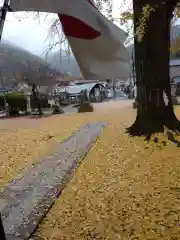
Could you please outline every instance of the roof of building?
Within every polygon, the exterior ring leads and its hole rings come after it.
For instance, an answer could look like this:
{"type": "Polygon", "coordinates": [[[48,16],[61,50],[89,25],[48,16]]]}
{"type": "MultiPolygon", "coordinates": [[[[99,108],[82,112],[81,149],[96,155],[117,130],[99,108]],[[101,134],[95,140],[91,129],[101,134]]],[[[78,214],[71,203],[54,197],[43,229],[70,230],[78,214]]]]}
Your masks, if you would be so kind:
{"type": "Polygon", "coordinates": [[[86,84],[77,85],[71,86],[67,86],[66,88],[66,92],[68,92],[68,93],[73,95],[76,94],[81,94],[79,93],[83,90],[87,90],[89,93],[93,87],[99,83],[88,83],[86,84]]]}
{"type": "Polygon", "coordinates": [[[80,94],[81,91],[86,90],[89,92],[93,89],[92,88],[99,84],[102,86],[104,85],[96,82],[93,83],[91,83],[76,85],[68,86],[61,88],[56,89],[56,90],[58,93],[62,93],[65,92],[70,94],[71,95],[76,95],[80,94]]]}
{"type": "Polygon", "coordinates": [[[105,87],[106,83],[104,82],[92,82],[84,83],[84,82],[81,84],[77,84],[65,86],[58,87],[54,88],[54,93],[58,94],[65,93],[65,92],[71,95],[79,95],[81,91],[86,90],[89,92],[95,87],[95,86],[100,84],[103,87],[105,87]]]}
{"type": "Polygon", "coordinates": [[[170,62],[170,66],[180,66],[180,59],[171,59],[170,62]]]}

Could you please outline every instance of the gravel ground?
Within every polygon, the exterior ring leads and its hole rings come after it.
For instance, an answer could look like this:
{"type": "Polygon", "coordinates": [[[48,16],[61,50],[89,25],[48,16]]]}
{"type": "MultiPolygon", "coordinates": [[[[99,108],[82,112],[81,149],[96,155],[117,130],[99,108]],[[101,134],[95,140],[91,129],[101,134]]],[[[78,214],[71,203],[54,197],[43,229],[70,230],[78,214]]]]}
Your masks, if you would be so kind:
{"type": "MultiPolygon", "coordinates": [[[[112,239],[135,240],[157,240],[161,239],[166,240],[180,240],[180,165],[179,148],[173,143],[167,140],[166,134],[156,134],[148,144],[143,138],[130,138],[124,132],[124,128],[133,122],[135,114],[133,110],[125,108],[118,111],[116,110],[110,113],[92,114],[85,115],[89,121],[98,120],[101,118],[109,122],[109,126],[103,132],[100,138],[77,170],[74,177],[57,200],[45,219],[39,227],[34,237],[35,239],[68,240],[74,239],[79,240],[112,239]],[[155,136],[159,140],[153,141],[155,136]]],[[[177,115],[180,116],[180,111],[177,109],[177,115]]]]}

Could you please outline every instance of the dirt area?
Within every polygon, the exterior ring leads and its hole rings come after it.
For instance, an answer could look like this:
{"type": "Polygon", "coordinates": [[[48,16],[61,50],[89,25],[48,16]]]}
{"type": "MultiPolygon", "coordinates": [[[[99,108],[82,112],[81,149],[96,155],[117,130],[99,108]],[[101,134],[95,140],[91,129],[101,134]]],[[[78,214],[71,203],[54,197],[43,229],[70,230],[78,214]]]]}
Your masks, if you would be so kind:
{"type": "MultiPolygon", "coordinates": [[[[150,142],[145,141],[144,137],[136,138],[132,138],[125,134],[124,128],[131,124],[135,116],[135,111],[129,108],[116,109],[118,103],[112,102],[109,104],[114,104],[114,110],[99,114],[96,113],[84,115],[88,121],[103,119],[109,122],[109,126],[104,130],[100,138],[96,143],[77,170],[74,176],[39,227],[35,235],[35,239],[68,240],[74,239],[78,240],[107,239],[113,240],[117,239],[126,240],[180,240],[180,161],[178,145],[173,143],[167,139],[167,134],[157,134],[153,136],[150,142]]],[[[178,108],[175,113],[180,117],[180,109],[178,108]]],[[[176,140],[180,140],[180,136],[175,136],[176,140]]]]}

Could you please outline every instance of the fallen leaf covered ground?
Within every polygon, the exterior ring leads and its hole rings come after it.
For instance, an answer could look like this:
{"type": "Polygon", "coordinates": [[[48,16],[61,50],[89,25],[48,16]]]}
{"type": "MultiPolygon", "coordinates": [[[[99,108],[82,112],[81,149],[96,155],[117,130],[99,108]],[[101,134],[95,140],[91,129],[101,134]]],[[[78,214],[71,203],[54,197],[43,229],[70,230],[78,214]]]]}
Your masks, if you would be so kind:
{"type": "MultiPolygon", "coordinates": [[[[180,240],[180,161],[178,143],[179,137],[175,136],[176,143],[167,140],[167,134],[155,134],[149,143],[145,141],[143,137],[137,138],[131,138],[125,134],[125,127],[129,126],[133,121],[135,117],[135,111],[131,109],[128,105],[120,109],[118,103],[107,103],[100,105],[100,110],[95,108],[95,113],[77,114],[56,116],[45,119],[35,120],[19,119],[17,123],[13,122],[8,124],[0,122],[0,186],[2,187],[6,182],[11,180],[22,170],[33,164],[43,155],[53,150],[58,141],[65,139],[85,123],[101,121],[106,121],[109,123],[108,127],[104,130],[94,146],[78,168],[74,176],[39,227],[33,238],[39,239],[58,240],[67,240],[118,239],[141,239],[151,239],[180,240]]],[[[180,118],[180,108],[176,108],[176,113],[180,118]]]]}
{"type": "MultiPolygon", "coordinates": [[[[57,142],[64,140],[73,134],[78,129],[83,125],[89,122],[95,122],[99,119],[105,119],[104,114],[107,108],[105,103],[105,110],[101,105],[102,113],[97,112],[95,113],[80,114],[76,113],[65,115],[60,115],[49,117],[44,117],[39,119],[19,118],[12,119],[0,120],[0,183],[0,191],[2,191],[4,184],[12,180],[25,168],[30,167],[42,156],[54,150],[56,146],[57,142]]],[[[112,108],[113,107],[119,106],[119,104],[112,104],[112,108]]]]}
{"type": "MultiPolygon", "coordinates": [[[[1,191],[5,183],[12,180],[19,173],[24,169],[31,166],[42,156],[54,150],[57,142],[64,140],[70,136],[78,129],[83,125],[89,122],[96,121],[99,119],[105,119],[104,114],[107,109],[121,108],[127,105],[129,106],[129,102],[124,101],[124,102],[119,104],[119,102],[106,103],[95,106],[95,111],[97,109],[96,113],[90,114],[83,114],[73,113],[41,118],[33,119],[35,118],[16,118],[12,119],[0,120],[0,187],[0,191],[1,191]],[[101,113],[99,113],[99,108],[101,109],[101,113]]],[[[75,112],[77,110],[71,108],[67,110],[75,112]]]]}
{"type": "Polygon", "coordinates": [[[55,147],[58,142],[63,140],[70,136],[75,131],[83,124],[88,120],[81,115],[75,114],[73,116],[69,115],[64,115],[51,117],[47,118],[37,119],[36,120],[32,119],[21,118],[13,120],[1,120],[0,123],[0,186],[0,190],[2,190],[4,184],[13,179],[19,173],[24,169],[31,166],[42,156],[52,151],[55,147]]]}
{"type": "MultiPolygon", "coordinates": [[[[149,143],[145,141],[144,137],[136,138],[132,138],[125,134],[124,128],[131,124],[135,116],[135,112],[130,109],[118,110],[114,108],[109,112],[93,113],[85,114],[81,116],[75,116],[73,123],[80,117],[81,123],[88,120],[88,122],[101,120],[108,121],[109,125],[102,133],[101,136],[78,168],[74,176],[55,203],[39,227],[32,239],[61,240],[93,240],[97,239],[124,240],[157,240],[161,239],[166,240],[180,240],[180,150],[177,145],[167,139],[167,134],[157,134],[153,136],[149,143]]],[[[180,116],[180,110],[176,109],[177,116],[180,116]]],[[[175,136],[177,142],[179,137],[175,136]]]]}

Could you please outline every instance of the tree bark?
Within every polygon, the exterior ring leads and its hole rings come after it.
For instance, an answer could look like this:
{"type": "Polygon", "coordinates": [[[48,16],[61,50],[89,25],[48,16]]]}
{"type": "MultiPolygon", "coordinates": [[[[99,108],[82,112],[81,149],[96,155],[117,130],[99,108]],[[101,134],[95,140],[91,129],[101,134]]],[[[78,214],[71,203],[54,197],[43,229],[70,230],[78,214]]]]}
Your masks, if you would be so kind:
{"type": "Polygon", "coordinates": [[[168,125],[172,127],[178,124],[178,122],[173,111],[171,95],[171,91],[169,69],[169,60],[170,38],[170,23],[172,16],[173,9],[178,1],[174,0],[166,0],[162,2],[161,0],[133,0],[134,16],[134,29],[135,33],[134,37],[135,55],[136,82],[137,88],[137,100],[138,104],[137,109],[137,115],[135,123],[128,129],[130,134],[135,135],[139,135],[152,133],[162,131],[164,130],[164,125],[168,125]],[[150,14],[146,21],[144,27],[142,23],[143,21],[142,17],[143,9],[148,5],[149,7],[150,14]],[[163,91],[168,96],[168,105],[165,104],[163,96],[163,91]],[[141,24],[141,31],[144,30],[140,35],[139,31],[139,24],[141,24]],[[141,34],[141,39],[139,39],[141,34]]]}

